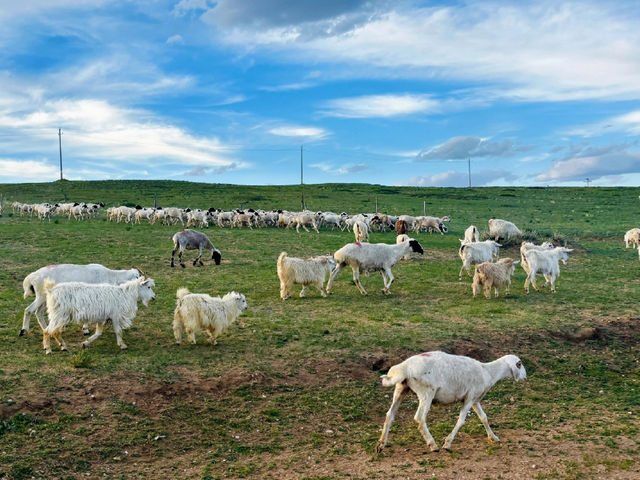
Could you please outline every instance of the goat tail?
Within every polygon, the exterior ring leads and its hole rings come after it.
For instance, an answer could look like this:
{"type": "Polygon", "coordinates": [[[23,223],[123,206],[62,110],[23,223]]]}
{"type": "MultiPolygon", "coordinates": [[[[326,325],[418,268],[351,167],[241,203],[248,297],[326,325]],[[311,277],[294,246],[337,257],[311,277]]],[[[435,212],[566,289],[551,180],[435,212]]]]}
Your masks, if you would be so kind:
{"type": "Polygon", "coordinates": [[[56,284],[54,280],[50,278],[46,278],[44,282],[44,288],[45,292],[47,295],[49,294],[51,290],[55,285],[56,284]]]}
{"type": "Polygon", "coordinates": [[[186,295],[190,294],[190,292],[187,288],[183,287],[177,290],[176,295],[177,299],[182,300],[186,295]]]}
{"type": "Polygon", "coordinates": [[[286,260],[287,254],[287,253],[283,251],[279,256],[277,262],[277,266],[278,270],[282,270],[283,268],[285,258],[286,260]]]}
{"type": "Polygon", "coordinates": [[[35,294],[35,289],[31,280],[31,275],[28,275],[24,280],[23,282],[24,296],[25,299],[30,296],[30,295],[35,294]]]}
{"type": "Polygon", "coordinates": [[[406,379],[406,375],[403,368],[397,365],[390,368],[386,375],[381,375],[382,385],[386,387],[390,387],[402,382],[406,379]]]}

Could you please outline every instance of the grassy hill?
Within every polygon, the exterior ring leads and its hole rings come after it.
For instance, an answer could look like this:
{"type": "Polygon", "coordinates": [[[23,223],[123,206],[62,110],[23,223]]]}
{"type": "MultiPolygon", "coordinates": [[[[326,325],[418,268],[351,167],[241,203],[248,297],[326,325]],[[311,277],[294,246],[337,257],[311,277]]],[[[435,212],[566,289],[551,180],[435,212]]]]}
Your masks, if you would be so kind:
{"type": "MultiPolygon", "coordinates": [[[[638,188],[506,188],[440,189],[349,184],[305,185],[305,198],[310,209],[356,212],[374,210],[377,196],[381,212],[420,214],[426,200],[427,213],[452,217],[448,235],[417,234],[426,254],[393,267],[396,280],[388,297],[382,295],[380,274],[360,277],[370,295],[362,297],[346,271],[337,278],[333,294],[325,300],[315,292],[281,302],[274,261],[282,250],[296,256],[331,253],[353,239],[352,233],[322,230],[320,234],[273,229],[209,229],[207,233],[223,255],[222,265],[170,270],[171,237],[179,227],[113,224],[103,217],[81,223],[58,217],[50,222],[12,215],[6,205],[0,228],[0,478],[294,478],[298,479],[483,478],[638,478],[640,471],[640,385],[638,300],[640,293],[638,252],[623,247],[622,234],[638,225],[638,188]],[[391,432],[389,446],[380,456],[372,452],[393,392],[380,386],[379,375],[409,355],[438,348],[488,361],[510,352],[520,356],[530,376],[527,383],[500,382],[486,395],[483,406],[502,445],[489,445],[478,418],[471,415],[453,443],[453,452],[429,453],[412,419],[416,407],[415,396],[404,401],[391,432]],[[130,350],[119,352],[111,328],[85,351],[80,348],[81,332],[75,325],[63,332],[71,351],[44,356],[35,318],[28,336],[18,337],[24,309],[33,298],[23,299],[22,280],[29,272],[51,263],[93,263],[121,269],[136,266],[157,281],[157,300],[147,308],[141,306],[133,327],[123,335],[130,350]],[[471,222],[483,230],[491,217],[513,220],[532,238],[567,242],[574,250],[557,283],[558,292],[523,292],[524,272],[518,267],[509,297],[472,299],[469,278],[458,281],[458,239],[471,222]],[[246,295],[250,309],[214,347],[198,336],[198,345],[174,346],[171,325],[177,287],[218,295],[235,289],[246,295]]],[[[300,186],[255,187],[160,181],[112,181],[0,185],[3,201],[102,201],[107,205],[139,203],[198,207],[300,208],[300,186]]],[[[460,405],[433,406],[428,418],[429,429],[440,445],[455,423],[460,405]]],[[[394,234],[373,232],[371,242],[394,242],[394,234]]],[[[501,256],[519,257],[517,245],[501,251],[501,256]]]]}

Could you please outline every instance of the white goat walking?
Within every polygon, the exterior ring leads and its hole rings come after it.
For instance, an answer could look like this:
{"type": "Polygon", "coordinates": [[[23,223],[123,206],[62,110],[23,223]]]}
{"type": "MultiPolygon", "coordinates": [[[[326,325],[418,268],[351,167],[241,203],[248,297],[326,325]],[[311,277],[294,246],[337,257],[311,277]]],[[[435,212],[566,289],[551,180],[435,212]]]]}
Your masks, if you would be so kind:
{"type": "MultiPolygon", "coordinates": [[[[31,315],[35,314],[42,329],[47,327],[43,314],[45,309],[46,299],[44,284],[46,279],[50,279],[57,283],[70,282],[81,282],[94,284],[105,283],[116,285],[140,277],[140,272],[134,268],[127,270],[112,270],[100,264],[77,265],[73,264],[62,264],[58,265],[49,265],[27,275],[23,281],[24,299],[28,298],[31,294],[35,294],[35,300],[25,309],[22,327],[18,336],[23,336],[29,329],[31,315]]],[[[83,331],[86,336],[90,333],[85,324],[83,331]]]]}
{"type": "Polygon", "coordinates": [[[333,254],[337,264],[329,279],[327,286],[327,293],[330,293],[334,279],[347,264],[352,268],[354,281],[362,294],[366,295],[367,293],[361,284],[359,278],[360,273],[380,271],[383,279],[384,287],[382,292],[388,295],[394,278],[390,268],[404,256],[413,251],[423,254],[422,246],[416,240],[412,240],[394,245],[379,243],[374,244],[366,243],[354,243],[346,245],[333,254]]]}
{"type": "Polygon", "coordinates": [[[480,233],[478,230],[476,226],[472,225],[465,230],[464,235],[464,243],[480,242],[480,233]]]}
{"type": "Polygon", "coordinates": [[[145,306],[156,297],[152,289],[155,285],[153,279],[142,277],[118,285],[104,284],[91,284],[79,282],[69,282],[56,285],[52,279],[46,279],[44,284],[47,300],[47,312],[50,320],[49,324],[43,331],[43,345],[46,354],[51,354],[50,337],[54,338],[60,346],[62,351],[66,350],[66,344],[61,335],[62,330],[71,322],[79,323],[84,322],[96,325],[95,333],[84,342],[81,346],[86,347],[100,336],[107,322],[111,321],[117,341],[118,346],[122,349],[127,349],[126,345],[122,339],[122,331],[130,327],[138,309],[137,304],[139,298],[145,306]]]}
{"type": "Polygon", "coordinates": [[[295,284],[303,285],[300,295],[301,298],[306,296],[306,290],[309,285],[314,285],[320,292],[323,297],[327,297],[324,291],[324,284],[326,276],[335,266],[335,260],[330,256],[319,256],[308,259],[304,259],[292,257],[288,257],[286,252],[282,252],[277,261],[277,272],[280,282],[280,295],[283,301],[290,297],[291,287],[295,284]]]}
{"type": "Polygon", "coordinates": [[[461,246],[459,250],[459,256],[462,261],[462,266],[459,272],[459,280],[461,280],[463,270],[466,270],[469,276],[471,276],[471,266],[477,264],[485,262],[489,262],[498,258],[500,244],[492,240],[486,240],[483,242],[477,242],[467,243],[463,240],[459,239],[461,243],[461,246]]]}
{"type": "Polygon", "coordinates": [[[390,368],[387,374],[381,376],[383,386],[389,387],[396,385],[391,406],[387,413],[381,435],[376,448],[379,453],[387,443],[389,431],[402,398],[411,390],[418,396],[419,405],[414,418],[422,435],[432,451],[439,451],[438,446],[428,429],[426,422],[427,414],[433,401],[446,404],[462,401],[463,405],[456,424],[442,446],[448,451],[458,431],[462,427],[471,408],[475,411],[486,430],[489,440],[499,442],[499,438],[494,434],[489,425],[487,417],[481,406],[480,401],[493,385],[502,379],[511,377],[516,381],[527,379],[526,371],[520,359],[514,355],[506,355],[492,362],[483,363],[468,357],[448,354],[440,351],[434,351],[413,356],[390,368]]]}
{"type": "Polygon", "coordinates": [[[355,242],[369,242],[369,228],[365,222],[361,221],[355,221],[353,224],[353,231],[355,238],[355,242]]]}
{"type": "Polygon", "coordinates": [[[563,247],[556,247],[549,250],[529,250],[522,254],[523,262],[527,262],[529,270],[524,286],[527,294],[529,293],[529,283],[533,285],[534,289],[538,290],[536,283],[536,274],[542,274],[547,282],[544,284],[551,283],[551,291],[555,293],[555,281],[560,275],[559,260],[566,264],[568,260],[568,254],[574,250],[563,247]]]}
{"type": "Polygon", "coordinates": [[[218,336],[226,332],[229,327],[244,311],[248,306],[244,295],[234,291],[227,294],[223,297],[212,297],[206,294],[199,294],[191,293],[185,288],[179,288],[176,294],[177,298],[173,324],[174,335],[177,345],[181,344],[183,333],[185,333],[192,344],[196,344],[196,333],[202,331],[206,332],[211,343],[216,344],[218,336]]]}

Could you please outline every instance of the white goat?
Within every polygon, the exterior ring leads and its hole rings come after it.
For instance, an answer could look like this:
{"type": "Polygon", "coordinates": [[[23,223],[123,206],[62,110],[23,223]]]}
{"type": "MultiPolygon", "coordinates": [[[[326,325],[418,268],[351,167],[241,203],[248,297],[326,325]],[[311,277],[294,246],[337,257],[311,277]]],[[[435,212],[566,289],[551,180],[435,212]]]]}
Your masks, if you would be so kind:
{"type": "Polygon", "coordinates": [[[177,345],[181,344],[184,331],[191,342],[196,345],[196,333],[200,331],[206,332],[211,343],[216,344],[218,336],[227,331],[229,327],[243,312],[248,306],[244,295],[234,291],[227,294],[223,297],[212,297],[206,294],[191,294],[187,288],[179,288],[176,293],[177,299],[174,315],[173,327],[174,335],[177,345]]]}
{"type": "Polygon", "coordinates": [[[499,288],[504,285],[506,286],[506,294],[509,294],[511,282],[511,278],[515,271],[516,265],[520,261],[514,261],[510,258],[503,258],[494,263],[490,262],[486,262],[476,265],[472,287],[473,295],[475,298],[482,285],[484,288],[484,294],[486,298],[491,298],[491,288],[493,287],[495,291],[495,297],[499,297],[499,288]]]}
{"type": "Polygon", "coordinates": [[[430,232],[437,231],[442,234],[446,233],[448,229],[444,222],[450,221],[450,217],[446,216],[442,218],[430,216],[420,216],[415,218],[413,228],[414,232],[426,231],[430,232]]]}
{"type": "Polygon", "coordinates": [[[422,435],[432,451],[438,451],[439,449],[426,424],[426,418],[433,401],[446,404],[462,401],[463,405],[456,424],[442,446],[447,450],[451,450],[451,445],[458,431],[465,422],[470,409],[473,408],[486,430],[489,440],[499,442],[499,438],[491,430],[487,417],[480,404],[481,399],[499,380],[510,377],[517,381],[527,379],[526,371],[520,359],[514,355],[506,355],[492,362],[482,363],[469,357],[448,354],[440,351],[434,351],[413,356],[392,367],[387,374],[381,376],[383,386],[389,387],[396,385],[391,406],[387,413],[381,435],[376,448],[379,453],[387,443],[389,430],[402,399],[410,390],[417,394],[419,405],[414,418],[422,435]]]}
{"type": "Polygon", "coordinates": [[[464,235],[464,242],[466,243],[479,242],[480,237],[480,233],[476,226],[472,225],[465,230],[464,235]]]}
{"type": "MultiPolygon", "coordinates": [[[[521,265],[523,269],[528,276],[530,269],[526,257],[526,252],[530,250],[536,250],[541,251],[550,250],[554,248],[554,244],[548,241],[544,242],[540,245],[535,245],[533,242],[522,242],[520,249],[521,257],[521,265]]],[[[547,281],[544,286],[545,286],[549,283],[547,281]]]]}
{"type": "MultiPolygon", "coordinates": [[[[407,242],[413,239],[406,234],[401,234],[396,236],[396,244],[407,242]]],[[[412,252],[409,252],[400,259],[404,260],[408,260],[412,257],[412,252]]]]}
{"type": "MultiPolygon", "coordinates": [[[[35,314],[43,331],[47,326],[43,316],[46,300],[44,285],[46,279],[51,279],[57,283],[70,282],[74,281],[94,284],[105,283],[117,285],[139,277],[141,272],[134,268],[127,270],[112,270],[100,264],[77,265],[73,264],[62,264],[58,265],[49,265],[27,275],[23,281],[24,299],[28,298],[31,294],[35,294],[35,299],[24,311],[23,323],[19,335],[23,336],[29,329],[31,315],[35,314]]],[[[83,331],[85,335],[89,335],[89,331],[85,324],[83,331]]]]}
{"type": "Polygon", "coordinates": [[[551,291],[555,293],[555,281],[560,275],[559,260],[566,264],[568,260],[568,254],[574,250],[563,247],[556,247],[549,250],[529,250],[522,254],[522,258],[528,263],[529,271],[524,285],[526,293],[529,294],[529,283],[533,285],[534,289],[538,290],[536,283],[536,274],[542,274],[547,282],[544,284],[551,283],[551,291]]]}
{"type": "Polygon", "coordinates": [[[118,346],[122,349],[128,348],[122,340],[122,331],[130,327],[137,312],[137,303],[139,298],[145,306],[156,297],[152,289],[155,285],[153,279],[142,277],[118,285],[104,284],[91,284],[79,282],[72,282],[56,284],[53,280],[47,278],[44,284],[47,300],[47,310],[50,322],[48,326],[43,330],[43,345],[46,354],[51,354],[50,337],[54,338],[60,346],[62,350],[66,350],[66,344],[62,338],[61,333],[65,326],[72,322],[78,323],[84,322],[96,325],[95,333],[84,342],[81,346],[86,347],[100,336],[107,322],[111,321],[117,341],[118,346]]]}
{"type": "Polygon", "coordinates": [[[366,295],[367,293],[360,283],[359,274],[371,272],[380,271],[383,279],[384,286],[383,293],[388,295],[394,278],[390,268],[411,251],[423,254],[422,246],[415,239],[410,241],[392,245],[380,243],[373,244],[369,243],[356,243],[348,244],[335,252],[336,266],[329,279],[327,286],[327,293],[330,293],[333,282],[340,271],[348,265],[352,268],[354,281],[362,294],[366,295]]]}
{"type": "Polygon", "coordinates": [[[307,287],[312,284],[318,289],[323,297],[327,297],[324,291],[324,284],[326,276],[335,266],[335,260],[330,256],[319,256],[308,259],[304,259],[292,257],[288,257],[286,252],[282,252],[278,258],[277,263],[277,272],[280,282],[280,295],[283,301],[290,297],[291,287],[295,284],[304,285],[300,293],[300,298],[305,297],[307,287]]]}
{"type": "Polygon", "coordinates": [[[461,243],[461,246],[459,250],[459,255],[462,261],[462,266],[459,272],[459,280],[461,280],[463,270],[466,270],[471,278],[471,266],[477,264],[485,262],[490,262],[498,257],[500,244],[492,240],[486,240],[483,242],[475,242],[467,243],[463,240],[459,239],[461,243]]]}
{"type": "Polygon", "coordinates": [[[369,242],[369,229],[366,223],[362,221],[355,221],[353,224],[353,231],[355,238],[355,242],[369,242]]]}
{"type": "Polygon", "coordinates": [[[499,219],[491,219],[488,221],[489,227],[489,236],[495,240],[495,241],[499,241],[500,239],[504,239],[508,241],[512,239],[522,237],[522,233],[514,223],[505,220],[499,219]]]}
{"type": "Polygon", "coordinates": [[[629,248],[629,246],[633,247],[638,249],[639,257],[640,259],[640,248],[638,248],[640,245],[640,228],[633,228],[626,232],[624,236],[625,248],[629,248]]]}

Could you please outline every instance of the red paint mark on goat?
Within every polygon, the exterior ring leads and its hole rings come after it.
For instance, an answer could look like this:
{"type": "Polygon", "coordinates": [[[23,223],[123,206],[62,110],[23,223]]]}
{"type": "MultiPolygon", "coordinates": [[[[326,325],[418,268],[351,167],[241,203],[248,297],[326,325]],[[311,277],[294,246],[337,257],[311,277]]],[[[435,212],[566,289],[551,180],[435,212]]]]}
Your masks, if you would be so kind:
{"type": "Polygon", "coordinates": [[[359,246],[363,245],[359,242],[355,242],[355,245],[359,246]]]}
{"type": "Polygon", "coordinates": [[[420,356],[428,357],[432,355],[429,353],[421,353],[420,356]]]}
{"type": "Polygon", "coordinates": [[[48,269],[55,268],[59,266],[56,264],[54,265],[50,265],[46,267],[48,269]]]}

